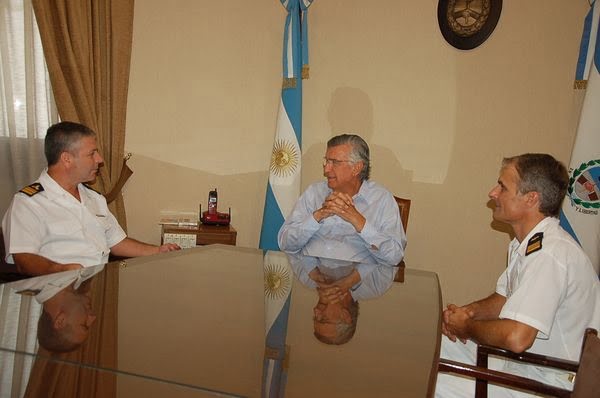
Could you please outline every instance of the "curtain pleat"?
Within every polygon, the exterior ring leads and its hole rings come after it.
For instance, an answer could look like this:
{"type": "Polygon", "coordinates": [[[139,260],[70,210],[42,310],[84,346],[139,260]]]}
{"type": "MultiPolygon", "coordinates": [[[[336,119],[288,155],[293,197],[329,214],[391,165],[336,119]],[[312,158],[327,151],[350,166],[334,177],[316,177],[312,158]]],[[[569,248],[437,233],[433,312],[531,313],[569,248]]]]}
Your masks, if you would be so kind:
{"type": "MultiPolygon", "coordinates": [[[[105,162],[95,186],[102,192],[107,194],[119,178],[123,163],[127,96],[131,52],[134,0],[92,0],[83,1],[61,0],[33,0],[33,5],[40,32],[58,111],[61,119],[78,122],[90,127],[97,133],[99,148],[105,162]]],[[[114,202],[108,206],[126,230],[126,215],[122,196],[120,193],[114,202]]]]}

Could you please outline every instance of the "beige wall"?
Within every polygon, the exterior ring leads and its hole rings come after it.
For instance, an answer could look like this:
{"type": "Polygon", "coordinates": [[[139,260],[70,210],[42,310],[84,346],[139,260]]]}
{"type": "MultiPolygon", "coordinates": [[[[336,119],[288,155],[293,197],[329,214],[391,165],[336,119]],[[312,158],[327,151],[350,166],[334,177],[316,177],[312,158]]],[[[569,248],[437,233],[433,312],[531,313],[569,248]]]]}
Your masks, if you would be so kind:
{"type": "MultiPolygon", "coordinates": [[[[501,157],[528,151],[548,152],[568,163],[581,97],[572,87],[583,18],[588,8],[588,1],[540,0],[505,1],[498,26],[486,43],[471,51],[460,51],[448,45],[440,34],[436,17],[437,1],[357,0],[316,0],[310,8],[310,78],[304,84],[303,187],[322,177],[320,163],[326,141],[332,134],[352,130],[364,135],[372,147],[373,179],[386,185],[395,194],[413,199],[406,256],[407,266],[438,272],[446,301],[460,303],[489,294],[504,266],[508,234],[492,223],[486,195],[496,179],[501,157]]],[[[124,188],[130,236],[158,243],[160,212],[196,212],[200,202],[205,206],[209,189],[218,187],[220,211],[231,207],[239,246],[258,246],[269,160],[281,83],[281,51],[284,10],[276,0],[258,2],[173,0],[167,8],[162,0],[136,1],[127,129],[126,150],[134,154],[130,164],[135,173],[124,188]]]]}

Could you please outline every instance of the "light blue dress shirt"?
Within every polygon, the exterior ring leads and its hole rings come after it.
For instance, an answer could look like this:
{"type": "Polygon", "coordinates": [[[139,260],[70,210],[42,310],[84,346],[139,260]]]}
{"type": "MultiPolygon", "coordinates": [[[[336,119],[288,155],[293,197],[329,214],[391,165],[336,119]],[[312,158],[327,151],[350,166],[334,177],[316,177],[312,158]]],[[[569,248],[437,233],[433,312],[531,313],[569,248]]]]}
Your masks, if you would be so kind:
{"type": "Polygon", "coordinates": [[[298,200],[291,214],[287,217],[278,234],[278,243],[281,250],[289,254],[300,254],[306,257],[311,257],[315,260],[301,262],[308,272],[316,266],[324,266],[329,268],[344,267],[355,267],[363,280],[379,266],[394,267],[403,259],[406,242],[406,236],[400,220],[399,209],[391,193],[377,183],[368,180],[363,182],[358,192],[353,198],[354,206],[365,217],[366,222],[361,232],[357,232],[352,224],[337,216],[328,217],[317,223],[312,213],[321,207],[325,200],[332,192],[325,181],[310,185],[298,200]]]}

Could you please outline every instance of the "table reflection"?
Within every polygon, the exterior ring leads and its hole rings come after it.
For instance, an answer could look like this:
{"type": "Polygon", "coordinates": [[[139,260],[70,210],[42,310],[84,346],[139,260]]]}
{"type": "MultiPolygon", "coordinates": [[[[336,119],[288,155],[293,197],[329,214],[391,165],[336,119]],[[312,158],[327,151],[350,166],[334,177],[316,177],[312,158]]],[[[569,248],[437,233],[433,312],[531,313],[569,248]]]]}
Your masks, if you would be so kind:
{"type": "Polygon", "coordinates": [[[151,385],[172,385],[178,396],[267,396],[318,396],[344,394],[350,397],[349,386],[364,397],[365,390],[356,384],[366,384],[373,395],[424,396],[437,360],[437,340],[439,336],[439,286],[435,274],[408,270],[405,284],[392,283],[395,270],[374,270],[358,284],[352,283],[347,295],[340,293],[352,278],[356,266],[331,271],[323,263],[316,281],[292,268],[299,278],[293,281],[267,272],[263,251],[220,245],[214,245],[67,272],[0,285],[0,396],[37,397],[98,397],[159,396],[151,385]],[[283,333],[271,340],[267,301],[274,298],[282,302],[275,323],[283,333]],[[411,372],[393,393],[388,382],[399,368],[411,372]],[[349,339],[342,346],[335,338],[346,338],[339,324],[350,325],[349,339]],[[408,362],[408,355],[421,357],[420,363],[408,362]],[[327,375],[327,387],[319,385],[323,375],[327,375]],[[361,323],[351,321],[358,318],[359,301],[361,323]],[[274,365],[280,366],[280,373],[272,371],[274,365]]]}
{"type": "Polygon", "coordinates": [[[103,266],[88,268],[71,276],[55,275],[44,280],[45,285],[41,286],[39,293],[29,288],[20,291],[19,284],[27,285],[29,281],[18,282],[11,287],[16,290],[18,294],[26,294],[33,293],[36,299],[42,303],[42,311],[38,321],[37,334],[39,345],[51,353],[64,353],[74,351],[89,337],[90,328],[96,319],[96,316],[92,309],[90,293],[90,278],[102,270],[103,266]],[[50,286],[52,291],[49,298],[40,297],[50,286]],[[72,276],[74,282],[68,283],[72,276]]]}
{"type": "Polygon", "coordinates": [[[357,327],[359,312],[359,300],[365,300],[380,297],[391,287],[397,268],[375,264],[360,263],[338,259],[310,256],[299,254],[288,254],[289,261],[295,276],[304,286],[315,289],[317,302],[313,309],[313,320],[314,336],[320,341],[327,344],[339,345],[347,343],[353,337],[357,327]]]}

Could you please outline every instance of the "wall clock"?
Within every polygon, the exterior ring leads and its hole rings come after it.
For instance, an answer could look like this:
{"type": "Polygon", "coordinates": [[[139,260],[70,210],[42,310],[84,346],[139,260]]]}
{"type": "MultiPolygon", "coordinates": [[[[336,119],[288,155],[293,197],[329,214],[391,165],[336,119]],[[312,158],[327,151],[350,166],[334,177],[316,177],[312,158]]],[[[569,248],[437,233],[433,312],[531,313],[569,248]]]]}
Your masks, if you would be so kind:
{"type": "Polygon", "coordinates": [[[483,43],[490,35],[497,25],[501,13],[502,5],[502,0],[439,0],[438,5],[438,23],[442,34],[448,43],[454,47],[459,49],[466,50],[472,49],[483,43]]]}

